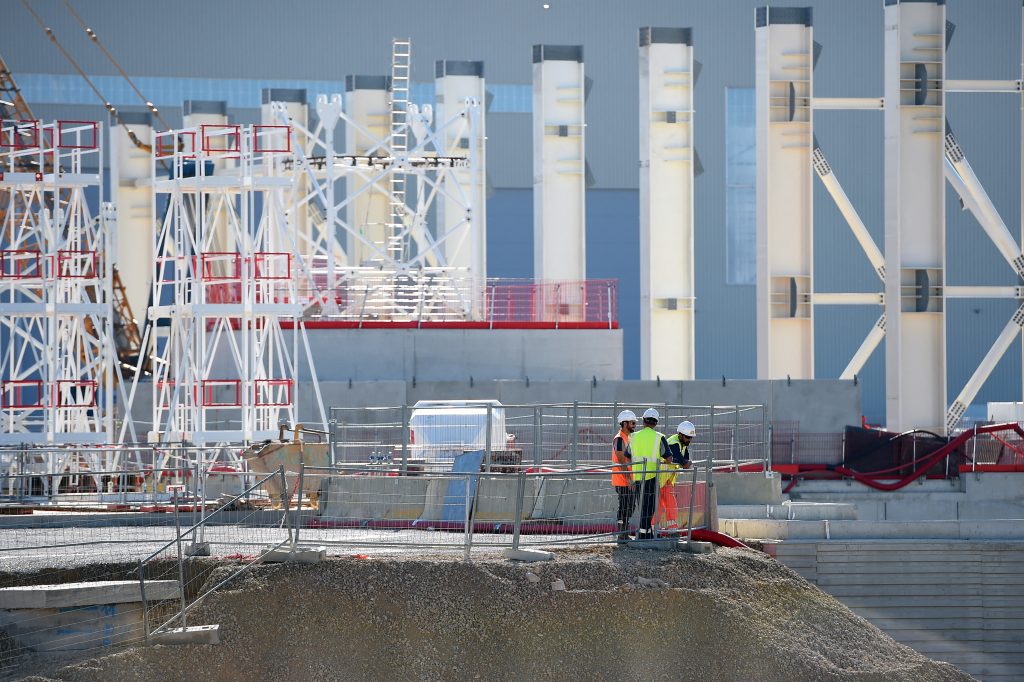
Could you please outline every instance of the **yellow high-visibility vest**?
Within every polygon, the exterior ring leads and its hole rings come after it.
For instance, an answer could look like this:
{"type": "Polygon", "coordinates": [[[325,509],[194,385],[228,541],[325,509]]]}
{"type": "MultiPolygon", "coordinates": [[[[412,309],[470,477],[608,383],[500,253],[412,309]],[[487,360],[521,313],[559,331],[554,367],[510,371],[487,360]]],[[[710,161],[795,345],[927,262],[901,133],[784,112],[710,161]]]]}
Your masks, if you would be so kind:
{"type": "Polygon", "coordinates": [[[660,454],[660,445],[664,435],[649,427],[644,428],[633,434],[630,446],[632,461],[631,467],[633,474],[634,481],[638,482],[652,478],[656,475],[659,466],[660,454]]]}

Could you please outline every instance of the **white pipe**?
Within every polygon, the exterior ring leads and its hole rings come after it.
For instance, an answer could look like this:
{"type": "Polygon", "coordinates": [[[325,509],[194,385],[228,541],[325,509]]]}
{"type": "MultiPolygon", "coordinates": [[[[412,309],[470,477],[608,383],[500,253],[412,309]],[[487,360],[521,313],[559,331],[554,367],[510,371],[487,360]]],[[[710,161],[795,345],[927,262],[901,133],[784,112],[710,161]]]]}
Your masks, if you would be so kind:
{"type": "Polygon", "coordinates": [[[947,130],[945,140],[946,177],[963,199],[996,247],[1019,276],[1024,277],[1024,257],[1015,239],[1006,226],[980,181],[976,176],[951,131],[947,130]]]}
{"type": "Polygon", "coordinates": [[[1007,350],[1014,341],[1024,324],[1024,304],[1022,304],[1013,315],[960,393],[948,409],[946,417],[947,430],[953,428],[976,396],[978,392],[1007,350]]]}
{"type": "Polygon", "coordinates": [[[812,101],[812,108],[816,110],[882,110],[884,107],[884,98],[832,97],[814,97],[812,101]]]}
{"type": "Polygon", "coordinates": [[[837,180],[820,147],[815,146],[812,159],[815,171],[849,225],[854,235],[880,279],[884,282],[885,276],[885,260],[883,254],[874,241],[853,205],[837,180]]]}
{"type": "Polygon", "coordinates": [[[876,322],[842,373],[839,378],[845,380],[850,380],[861,371],[866,363],[885,335],[885,315],[883,314],[876,322]]]}

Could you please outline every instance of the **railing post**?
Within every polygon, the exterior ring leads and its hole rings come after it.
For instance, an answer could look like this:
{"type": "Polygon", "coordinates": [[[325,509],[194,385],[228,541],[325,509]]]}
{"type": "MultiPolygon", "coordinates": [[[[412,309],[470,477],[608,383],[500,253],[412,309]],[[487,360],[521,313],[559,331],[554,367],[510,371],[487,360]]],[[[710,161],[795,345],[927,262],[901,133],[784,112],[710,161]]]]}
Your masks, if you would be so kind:
{"type": "Polygon", "coordinates": [[[973,442],[972,447],[972,473],[976,473],[977,461],[977,426],[975,426],[973,430],[973,434],[972,439],[973,442]]]}
{"type": "Polygon", "coordinates": [[[712,527],[710,514],[711,508],[711,494],[713,486],[713,460],[709,458],[706,468],[705,504],[704,515],[704,525],[709,530],[717,530],[712,527]]]}
{"type": "Polygon", "coordinates": [[[571,468],[576,469],[578,465],[578,445],[579,435],[578,412],[578,401],[573,401],[572,414],[572,424],[570,450],[571,452],[571,468]]]}
{"type": "Polygon", "coordinates": [[[517,488],[512,547],[514,550],[519,548],[525,493],[525,474],[521,469],[517,475],[517,488]]]}
{"type": "Polygon", "coordinates": [[[491,473],[492,461],[492,433],[493,411],[493,406],[489,403],[486,408],[486,423],[485,446],[485,457],[486,465],[485,470],[487,474],[491,473]]]}
{"type": "Polygon", "coordinates": [[[534,465],[540,467],[542,463],[541,451],[542,453],[541,440],[543,436],[542,425],[542,408],[538,405],[534,405],[534,437],[533,441],[534,459],[534,465]]]}
{"type": "Polygon", "coordinates": [[[612,310],[612,295],[611,293],[612,289],[611,284],[609,281],[606,285],[607,289],[607,312],[608,328],[612,329],[614,325],[612,310]]]}
{"type": "Polygon", "coordinates": [[[289,509],[289,503],[290,497],[287,485],[287,480],[285,474],[285,469],[283,464],[279,466],[279,474],[281,478],[281,488],[282,486],[281,498],[283,510],[283,523],[288,529],[289,542],[292,540],[292,526],[288,523],[289,509]]]}
{"type": "Polygon", "coordinates": [[[713,464],[715,459],[716,447],[716,438],[715,415],[716,410],[715,405],[712,404],[710,408],[710,441],[709,445],[710,449],[709,456],[709,461],[713,464]]]}
{"type": "Polygon", "coordinates": [[[739,405],[734,405],[734,426],[732,434],[731,448],[732,452],[732,459],[734,467],[739,466],[737,465],[736,448],[736,442],[739,430],[739,405]]]}
{"type": "Polygon", "coordinates": [[[409,425],[409,415],[408,406],[403,403],[401,410],[401,417],[400,426],[402,435],[401,448],[402,470],[402,475],[407,477],[408,473],[409,435],[410,426],[409,425]]]}
{"type": "Polygon", "coordinates": [[[145,578],[144,580],[145,565],[144,561],[140,559],[138,573],[139,571],[140,594],[142,610],[144,637],[146,644],[149,645],[150,633],[147,602],[145,591],[145,578]]]}
{"type": "Polygon", "coordinates": [[[651,525],[652,529],[653,539],[657,539],[660,525],[659,516],[660,510],[660,492],[661,488],[660,473],[660,469],[662,461],[660,453],[660,440],[655,446],[655,475],[654,479],[655,483],[655,497],[654,512],[651,525]]]}
{"type": "Polygon", "coordinates": [[[300,461],[300,467],[297,492],[298,492],[298,498],[296,508],[296,513],[294,521],[294,533],[292,543],[293,548],[298,545],[302,510],[302,503],[304,487],[305,454],[303,445],[302,459],[300,461]]]}
{"type": "Polygon", "coordinates": [[[471,558],[472,535],[473,531],[472,524],[472,515],[471,511],[472,505],[471,487],[472,479],[472,474],[466,476],[464,495],[465,499],[464,520],[464,561],[468,562],[471,558]]]}
{"type": "Polygon", "coordinates": [[[330,451],[331,457],[330,459],[332,467],[336,464],[337,423],[336,417],[334,419],[332,408],[332,415],[329,421],[329,427],[330,451]]]}
{"type": "Polygon", "coordinates": [[[180,486],[175,486],[173,495],[175,524],[176,530],[176,541],[179,581],[179,589],[181,608],[180,621],[183,633],[187,626],[186,617],[186,599],[185,586],[184,565],[179,508],[179,498],[180,486]]]}
{"type": "Polygon", "coordinates": [[[561,283],[556,283],[555,288],[555,296],[556,300],[555,307],[555,329],[558,330],[561,314],[560,284],[561,283]]]}

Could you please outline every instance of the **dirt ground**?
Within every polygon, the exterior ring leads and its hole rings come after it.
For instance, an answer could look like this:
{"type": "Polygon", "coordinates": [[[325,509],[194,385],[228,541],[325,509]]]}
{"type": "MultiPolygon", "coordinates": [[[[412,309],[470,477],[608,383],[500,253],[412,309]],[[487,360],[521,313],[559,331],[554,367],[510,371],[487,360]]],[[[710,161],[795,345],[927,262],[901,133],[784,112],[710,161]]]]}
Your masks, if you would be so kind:
{"type": "MultiPolygon", "coordinates": [[[[206,600],[189,624],[219,623],[223,643],[213,646],[131,648],[97,658],[22,671],[22,680],[80,682],[194,680],[498,680],[586,679],[591,680],[754,680],[789,682],[832,680],[971,680],[970,676],[949,665],[932,661],[900,644],[768,556],[752,550],[719,550],[710,555],[603,548],[561,550],[552,563],[518,564],[495,557],[466,563],[443,557],[334,559],[315,565],[262,565],[206,600]]],[[[213,570],[209,581],[231,568],[213,570]]]]}

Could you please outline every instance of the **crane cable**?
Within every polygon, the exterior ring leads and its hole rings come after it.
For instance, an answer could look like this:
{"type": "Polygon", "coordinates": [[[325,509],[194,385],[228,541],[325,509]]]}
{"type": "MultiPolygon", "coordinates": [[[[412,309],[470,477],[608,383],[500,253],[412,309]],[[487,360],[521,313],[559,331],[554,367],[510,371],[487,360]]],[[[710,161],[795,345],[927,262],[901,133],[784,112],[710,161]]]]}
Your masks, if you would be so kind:
{"type": "Polygon", "coordinates": [[[121,119],[116,109],[102,94],[77,63],[59,42],[53,30],[45,24],[41,18],[32,8],[27,0],[21,0],[22,4],[33,17],[49,38],[69,63],[85,81],[89,87],[103,103],[104,106],[117,123],[123,127],[129,138],[138,148],[148,152],[152,151],[151,146],[142,142],[134,132],[121,119]]]}
{"type": "Polygon", "coordinates": [[[82,27],[94,44],[99,48],[128,84],[133,91],[157,119],[163,125],[164,129],[170,130],[171,126],[166,122],[160,114],[156,106],[143,95],[128,75],[114,57],[106,48],[99,39],[98,35],[86,24],[70,3],[69,0],[63,0],[63,4],[75,19],[82,27]]]}

